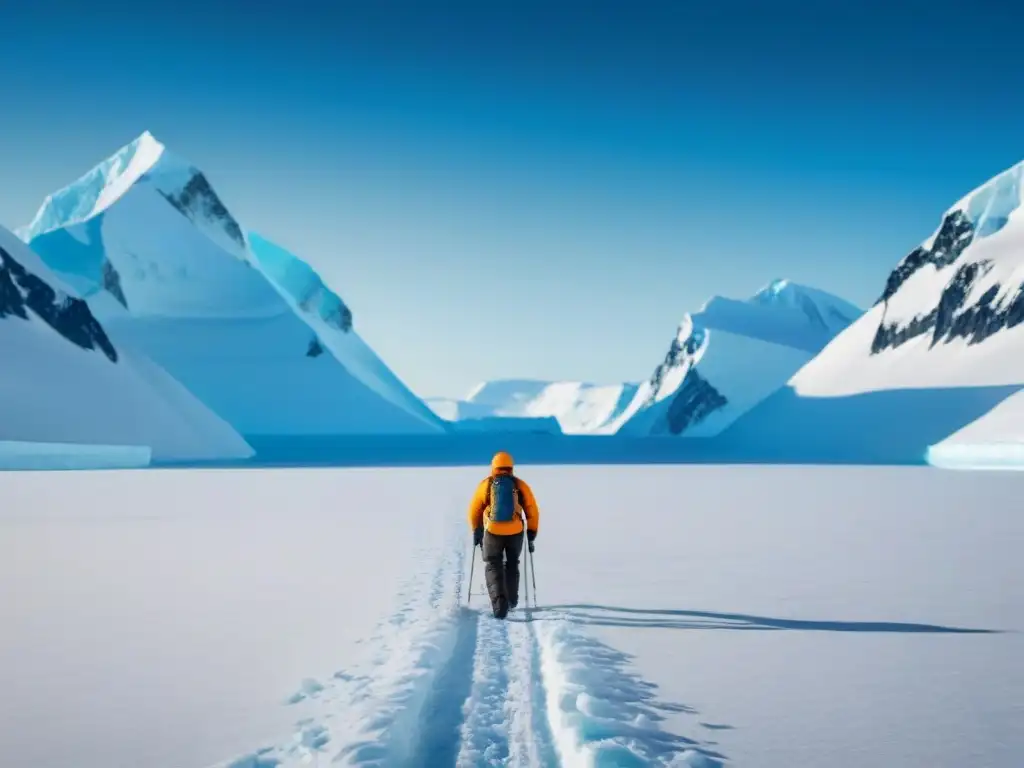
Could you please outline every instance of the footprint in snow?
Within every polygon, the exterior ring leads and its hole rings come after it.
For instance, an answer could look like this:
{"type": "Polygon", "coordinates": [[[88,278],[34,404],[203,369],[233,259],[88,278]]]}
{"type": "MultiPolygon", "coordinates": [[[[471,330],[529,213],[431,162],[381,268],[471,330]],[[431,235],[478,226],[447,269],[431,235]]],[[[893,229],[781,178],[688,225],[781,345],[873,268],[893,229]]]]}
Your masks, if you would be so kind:
{"type": "Polygon", "coordinates": [[[287,705],[296,704],[308,698],[314,698],[324,690],[324,686],[313,678],[307,678],[300,684],[300,689],[291,695],[286,701],[287,705]]]}

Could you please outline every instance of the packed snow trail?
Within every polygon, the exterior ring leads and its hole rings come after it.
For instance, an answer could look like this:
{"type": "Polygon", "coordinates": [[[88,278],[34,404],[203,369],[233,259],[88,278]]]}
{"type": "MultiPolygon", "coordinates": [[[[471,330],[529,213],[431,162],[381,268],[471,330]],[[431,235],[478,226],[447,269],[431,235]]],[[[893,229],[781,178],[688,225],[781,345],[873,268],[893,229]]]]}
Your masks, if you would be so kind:
{"type": "MultiPolygon", "coordinates": [[[[572,768],[645,765],[710,767],[721,765],[716,755],[692,741],[660,729],[663,709],[653,702],[653,685],[625,669],[629,658],[584,633],[564,611],[535,609],[525,601],[525,583],[521,605],[503,621],[492,617],[484,583],[483,564],[476,549],[467,555],[462,525],[453,528],[442,553],[424,551],[398,598],[397,609],[381,623],[365,645],[372,648],[365,659],[324,683],[306,679],[288,703],[315,703],[318,714],[298,720],[291,741],[257,750],[225,764],[229,768],[272,768],[316,764],[376,766],[510,766],[514,768],[572,768]],[[477,556],[470,596],[468,556],[477,556]]],[[[524,556],[522,577],[529,578],[524,556]]]]}

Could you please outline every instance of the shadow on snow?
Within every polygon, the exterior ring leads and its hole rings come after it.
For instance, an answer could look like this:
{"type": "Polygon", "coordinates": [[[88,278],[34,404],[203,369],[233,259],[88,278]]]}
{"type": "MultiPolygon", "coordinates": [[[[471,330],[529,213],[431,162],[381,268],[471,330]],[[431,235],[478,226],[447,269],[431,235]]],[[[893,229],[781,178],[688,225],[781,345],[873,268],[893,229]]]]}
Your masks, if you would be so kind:
{"type": "Polygon", "coordinates": [[[893,622],[867,622],[812,620],[774,618],[742,614],[685,610],[628,608],[590,604],[564,604],[530,609],[538,615],[537,619],[550,618],[583,625],[637,628],[674,629],[778,630],[881,633],[989,634],[1003,633],[1003,630],[952,627],[928,624],[893,622]]]}

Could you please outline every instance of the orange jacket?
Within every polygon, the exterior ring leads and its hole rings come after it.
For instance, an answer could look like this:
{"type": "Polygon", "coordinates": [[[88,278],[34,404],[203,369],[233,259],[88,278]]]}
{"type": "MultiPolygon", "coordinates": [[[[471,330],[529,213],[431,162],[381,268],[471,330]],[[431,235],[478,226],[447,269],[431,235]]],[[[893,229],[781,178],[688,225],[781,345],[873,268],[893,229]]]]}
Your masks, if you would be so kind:
{"type": "MultiPolygon", "coordinates": [[[[513,535],[522,532],[523,528],[522,520],[518,515],[514,520],[506,522],[497,522],[489,520],[489,510],[488,495],[492,475],[479,482],[469,506],[468,517],[470,528],[474,530],[482,526],[493,535],[513,535]]],[[[520,478],[516,476],[516,482],[520,492],[520,499],[526,518],[527,529],[537,532],[539,528],[539,509],[532,490],[528,484],[520,478]]]]}

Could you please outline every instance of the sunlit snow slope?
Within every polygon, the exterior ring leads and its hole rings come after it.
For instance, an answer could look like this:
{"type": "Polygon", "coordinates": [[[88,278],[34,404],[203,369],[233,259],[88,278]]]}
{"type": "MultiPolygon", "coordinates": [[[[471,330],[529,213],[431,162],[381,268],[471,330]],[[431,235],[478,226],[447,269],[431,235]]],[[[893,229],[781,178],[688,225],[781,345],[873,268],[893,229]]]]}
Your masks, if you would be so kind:
{"type": "MultiPolygon", "coordinates": [[[[253,451],[231,427],[192,396],[185,388],[152,362],[117,347],[83,301],[42,263],[39,257],[10,232],[0,226],[0,346],[5,356],[0,371],[0,441],[128,446],[147,446],[156,460],[192,460],[251,457],[253,451]]],[[[69,447],[59,462],[68,464],[69,447]]],[[[34,462],[45,464],[48,457],[40,455],[34,462]]],[[[17,463],[11,455],[10,462],[0,457],[0,464],[17,463]]],[[[55,458],[53,448],[46,451],[55,458]]]]}
{"type": "MultiPolygon", "coordinates": [[[[937,230],[895,267],[875,305],[794,376],[787,386],[736,425],[727,437],[736,445],[746,444],[765,454],[798,459],[811,454],[845,460],[921,460],[930,446],[944,441],[1018,391],[1024,381],[1024,223],[1020,214],[1022,165],[1017,165],[968,194],[945,213],[937,230]]],[[[993,416],[975,429],[957,436],[957,441],[1017,441],[1019,433],[1015,420],[993,416]]]]}
{"type": "Polygon", "coordinates": [[[505,428],[515,420],[556,420],[561,432],[568,434],[599,434],[609,431],[608,425],[614,421],[631,401],[637,390],[637,384],[597,385],[572,381],[554,382],[524,379],[506,379],[490,381],[479,384],[461,401],[436,398],[428,400],[430,407],[444,418],[462,425],[473,423],[505,428]]]}
{"type": "Polygon", "coordinates": [[[831,294],[784,280],[776,280],[746,301],[714,296],[697,313],[685,315],[662,363],[658,365],[650,379],[638,389],[631,403],[611,426],[619,435],[662,435],[713,436],[782,385],[834,337],[860,315],[862,310],[831,294]]]}
{"type": "Polygon", "coordinates": [[[75,182],[47,198],[33,222],[21,232],[50,267],[84,296],[118,345],[145,352],[244,435],[270,435],[443,432],[442,422],[412,396],[357,337],[351,337],[351,315],[345,305],[293,256],[282,270],[282,258],[269,254],[273,246],[260,238],[252,245],[262,257],[254,255],[244,231],[198,169],[169,152],[147,132],[75,182]]]}

